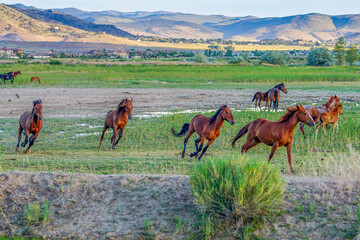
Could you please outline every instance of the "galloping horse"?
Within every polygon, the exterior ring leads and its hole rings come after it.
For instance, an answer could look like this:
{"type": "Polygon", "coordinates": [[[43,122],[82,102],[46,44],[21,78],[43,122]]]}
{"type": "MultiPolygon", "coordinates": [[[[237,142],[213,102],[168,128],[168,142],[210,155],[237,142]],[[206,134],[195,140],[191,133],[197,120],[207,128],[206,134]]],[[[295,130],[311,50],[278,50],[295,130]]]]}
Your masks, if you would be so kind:
{"type": "Polygon", "coordinates": [[[290,108],[287,109],[287,113],[277,121],[275,122],[260,118],[253,121],[249,123],[241,129],[232,141],[232,147],[235,148],[235,142],[244,135],[248,133],[246,142],[242,147],[241,153],[246,152],[251,148],[257,145],[261,142],[269,146],[273,146],[271,152],[269,156],[268,163],[271,160],[276,150],[280,146],[285,146],[287,149],[287,153],[289,165],[292,172],[293,170],[291,160],[291,155],[292,145],[294,137],[294,131],[296,126],[299,121],[303,122],[312,127],[315,123],[313,119],[307,111],[301,104],[296,107],[290,108]]]}
{"type": "Polygon", "coordinates": [[[343,104],[338,104],[335,108],[335,109],[330,112],[321,113],[319,117],[319,121],[318,125],[316,129],[316,138],[317,136],[320,125],[326,135],[326,132],[324,128],[325,124],[329,128],[331,127],[327,124],[332,123],[333,125],[333,134],[335,131],[335,127],[337,127],[337,131],[339,131],[339,127],[337,122],[339,113],[342,115],[343,114],[342,105],[343,104]]]}
{"type": "Polygon", "coordinates": [[[20,118],[19,125],[19,130],[18,143],[15,150],[17,153],[21,139],[22,132],[24,132],[25,136],[25,141],[20,146],[25,147],[28,142],[29,135],[32,134],[32,135],[29,140],[29,145],[27,149],[23,151],[23,153],[27,153],[28,152],[38,136],[43,125],[43,119],[42,121],[43,116],[42,109],[43,109],[41,100],[37,100],[33,102],[33,108],[31,112],[29,111],[23,113],[20,118]]]}
{"type": "Polygon", "coordinates": [[[40,85],[41,83],[39,77],[31,77],[31,83],[35,81],[37,81],[40,85]]]}
{"type": "MultiPolygon", "coordinates": [[[[311,106],[309,105],[305,105],[304,107],[309,113],[315,121],[316,122],[318,122],[320,114],[322,113],[329,112],[333,111],[340,103],[340,99],[335,95],[336,96],[331,96],[328,102],[318,107],[311,106]]],[[[304,124],[302,123],[300,123],[300,129],[303,135],[305,136],[304,128],[304,124]]]]}
{"type": "Polygon", "coordinates": [[[116,146],[123,135],[124,129],[128,121],[128,119],[132,119],[133,99],[129,100],[130,99],[124,98],[118,105],[116,109],[117,110],[111,110],[107,113],[103,129],[99,147],[100,148],[106,131],[109,127],[113,129],[113,135],[111,139],[111,144],[110,148],[115,149],[115,145],[116,146]],[[119,136],[117,142],[116,139],[117,135],[120,130],[119,136]]]}
{"type": "Polygon", "coordinates": [[[272,104],[273,104],[273,108],[276,112],[278,110],[278,106],[280,97],[280,90],[284,92],[286,94],[288,92],[283,83],[277,85],[268,91],[268,97],[267,101],[266,106],[268,106],[268,110],[270,110],[272,104]],[[269,104],[270,101],[270,106],[269,104]]]}
{"type": "Polygon", "coordinates": [[[184,147],[181,156],[183,159],[184,157],[187,143],[192,134],[195,132],[200,136],[195,141],[196,151],[190,154],[190,157],[197,157],[198,153],[202,150],[202,153],[198,159],[200,160],[209,147],[220,134],[220,130],[225,120],[229,122],[232,126],[235,122],[235,121],[231,111],[226,105],[220,107],[218,111],[212,117],[208,117],[203,115],[197,115],[192,119],[190,123],[185,123],[179,133],[174,130],[174,127],[172,130],[173,135],[177,137],[184,136],[187,132],[187,136],[184,140],[184,147]],[[205,143],[206,139],[209,141],[203,150],[202,149],[205,143]],[[197,145],[200,143],[200,146],[197,145]]]}
{"type": "Polygon", "coordinates": [[[255,99],[256,100],[255,103],[255,111],[257,106],[258,106],[261,112],[261,101],[265,101],[268,102],[268,95],[269,91],[264,93],[262,92],[256,92],[252,100],[252,103],[255,99]]]}

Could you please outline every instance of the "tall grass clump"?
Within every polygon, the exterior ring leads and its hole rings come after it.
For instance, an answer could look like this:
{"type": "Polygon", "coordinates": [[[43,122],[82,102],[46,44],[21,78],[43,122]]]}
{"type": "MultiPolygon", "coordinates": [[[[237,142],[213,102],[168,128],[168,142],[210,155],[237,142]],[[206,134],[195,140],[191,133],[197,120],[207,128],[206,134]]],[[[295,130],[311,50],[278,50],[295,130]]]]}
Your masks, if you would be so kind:
{"type": "Polygon", "coordinates": [[[38,203],[37,202],[33,203],[29,203],[28,205],[24,207],[24,212],[23,216],[24,220],[28,225],[45,224],[51,221],[52,216],[51,211],[51,205],[47,199],[42,206],[38,203]]]}
{"type": "Polygon", "coordinates": [[[221,159],[209,159],[196,167],[190,177],[190,183],[192,187],[192,191],[197,207],[204,216],[211,216],[217,221],[220,219],[230,221],[239,227],[239,224],[244,226],[251,221],[269,218],[279,211],[283,198],[285,187],[284,181],[281,177],[279,172],[266,163],[261,161],[254,161],[244,158],[232,158],[228,159],[225,158],[221,159]]]}

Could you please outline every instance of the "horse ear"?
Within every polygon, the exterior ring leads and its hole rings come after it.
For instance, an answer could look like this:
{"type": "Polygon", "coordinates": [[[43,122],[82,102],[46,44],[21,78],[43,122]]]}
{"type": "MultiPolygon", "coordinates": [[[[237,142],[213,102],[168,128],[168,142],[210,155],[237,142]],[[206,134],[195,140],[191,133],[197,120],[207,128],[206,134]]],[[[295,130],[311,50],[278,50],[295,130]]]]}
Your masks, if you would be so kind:
{"type": "Polygon", "coordinates": [[[336,98],[337,98],[336,94],[335,97],[336,98]]]}
{"type": "Polygon", "coordinates": [[[40,104],[42,104],[42,100],[41,99],[39,100],[40,104]]]}
{"type": "Polygon", "coordinates": [[[37,101],[33,101],[33,106],[36,102],[37,101]]]}
{"type": "Polygon", "coordinates": [[[300,110],[299,105],[297,105],[297,110],[300,110]]]}

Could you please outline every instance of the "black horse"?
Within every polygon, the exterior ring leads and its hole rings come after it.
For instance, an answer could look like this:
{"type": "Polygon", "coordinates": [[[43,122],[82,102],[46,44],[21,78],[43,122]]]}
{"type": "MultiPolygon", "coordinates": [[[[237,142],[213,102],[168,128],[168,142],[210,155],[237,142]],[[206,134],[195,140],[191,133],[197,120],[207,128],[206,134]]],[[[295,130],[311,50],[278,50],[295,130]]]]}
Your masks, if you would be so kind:
{"type": "Polygon", "coordinates": [[[14,76],[13,72],[8,72],[10,73],[0,74],[0,79],[2,79],[5,85],[5,81],[10,80],[13,85],[14,80],[14,76]]]}
{"type": "Polygon", "coordinates": [[[270,110],[272,104],[273,104],[273,108],[276,112],[277,111],[279,103],[280,95],[280,90],[287,94],[287,92],[288,92],[283,83],[277,85],[268,91],[268,101],[270,101],[270,104],[268,110],[270,110]]]}

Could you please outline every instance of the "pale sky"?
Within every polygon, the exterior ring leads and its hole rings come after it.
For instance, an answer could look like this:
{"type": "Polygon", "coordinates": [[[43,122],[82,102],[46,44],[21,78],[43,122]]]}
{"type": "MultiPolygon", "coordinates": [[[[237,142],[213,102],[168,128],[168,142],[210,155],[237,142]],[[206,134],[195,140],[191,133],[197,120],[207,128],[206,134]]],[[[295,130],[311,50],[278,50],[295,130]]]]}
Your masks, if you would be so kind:
{"type": "Polygon", "coordinates": [[[166,11],[201,14],[211,14],[233,16],[243,16],[252,15],[260,17],[268,17],[285,16],[309,13],[322,13],[331,15],[350,14],[360,14],[360,4],[359,0],[269,0],[179,0],[125,0],[63,0],[59,1],[49,0],[27,0],[21,1],[7,0],[3,0],[2,3],[9,4],[20,3],[46,9],[55,8],[75,7],[82,10],[97,11],[107,10],[130,11],[166,11]]]}

